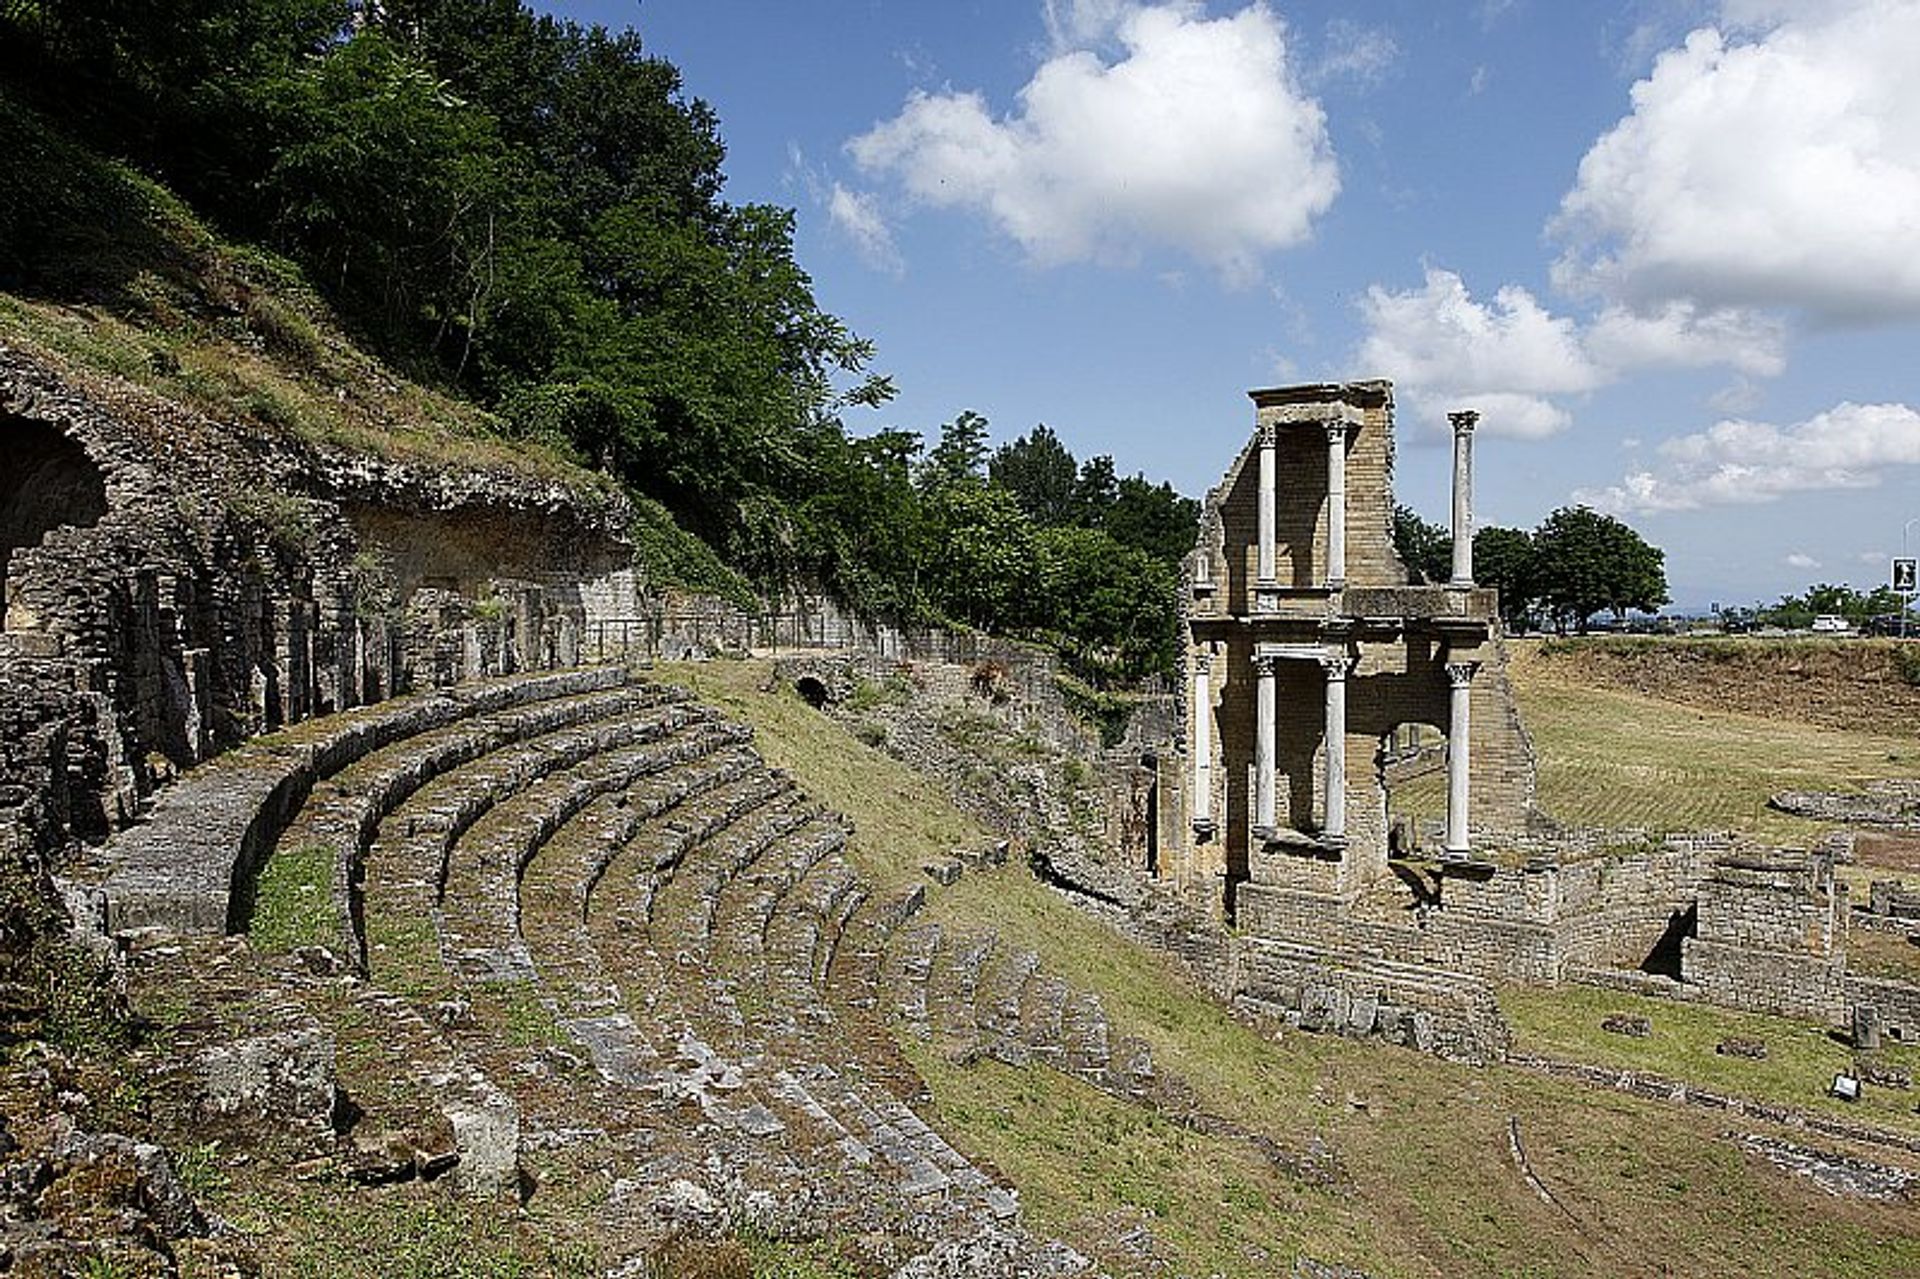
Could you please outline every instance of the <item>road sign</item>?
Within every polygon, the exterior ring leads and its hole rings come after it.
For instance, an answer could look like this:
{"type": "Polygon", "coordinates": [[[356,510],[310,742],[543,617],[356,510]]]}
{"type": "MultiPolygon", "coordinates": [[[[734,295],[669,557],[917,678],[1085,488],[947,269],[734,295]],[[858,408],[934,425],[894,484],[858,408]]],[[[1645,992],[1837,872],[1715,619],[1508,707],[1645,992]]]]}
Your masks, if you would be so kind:
{"type": "Polygon", "coordinates": [[[1898,594],[1916,594],[1916,558],[1905,557],[1891,559],[1891,589],[1898,594]]]}

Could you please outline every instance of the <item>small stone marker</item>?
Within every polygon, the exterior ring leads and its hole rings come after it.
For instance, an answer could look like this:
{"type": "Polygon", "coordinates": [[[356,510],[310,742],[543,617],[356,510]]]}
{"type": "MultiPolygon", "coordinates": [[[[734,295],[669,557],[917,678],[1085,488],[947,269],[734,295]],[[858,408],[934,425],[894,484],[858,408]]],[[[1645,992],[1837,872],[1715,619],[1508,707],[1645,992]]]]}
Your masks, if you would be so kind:
{"type": "Polygon", "coordinates": [[[1718,1055],[1737,1057],[1753,1060],[1765,1060],[1768,1054],[1766,1043],[1762,1040],[1735,1036],[1724,1039],[1717,1044],[1715,1050],[1718,1055]]]}
{"type": "Polygon", "coordinates": [[[1854,1047],[1861,1051],[1877,1051],[1881,1045],[1881,1023],[1877,1006],[1869,1004],[1856,1004],[1852,1010],[1852,1035],[1854,1047]]]}
{"type": "Polygon", "coordinates": [[[1604,1018],[1600,1027],[1605,1032],[1636,1038],[1648,1038],[1651,1033],[1650,1019],[1642,1015],[1619,1013],[1613,1013],[1604,1018]]]}

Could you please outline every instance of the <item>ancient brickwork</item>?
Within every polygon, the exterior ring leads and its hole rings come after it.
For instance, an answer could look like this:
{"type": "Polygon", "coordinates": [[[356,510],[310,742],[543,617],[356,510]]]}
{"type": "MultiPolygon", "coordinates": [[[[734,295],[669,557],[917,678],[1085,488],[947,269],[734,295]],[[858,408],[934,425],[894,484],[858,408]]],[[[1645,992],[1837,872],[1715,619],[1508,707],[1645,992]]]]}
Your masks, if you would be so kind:
{"type": "Polygon", "coordinates": [[[299,443],[231,430],[129,389],[81,390],[18,352],[0,351],[0,553],[1,655],[59,670],[48,679],[70,697],[63,831],[92,840],[129,821],[155,783],[253,735],[420,687],[443,686],[478,676],[574,664],[596,610],[629,607],[635,583],[619,505],[559,483],[323,454],[299,443]]]}
{"type": "Polygon", "coordinates": [[[1241,884],[1351,899],[1388,874],[1388,745],[1410,724],[1448,735],[1462,697],[1470,726],[1460,768],[1471,797],[1447,841],[1464,856],[1469,839],[1525,829],[1533,816],[1534,756],[1512,700],[1493,592],[1462,584],[1412,587],[1392,545],[1392,398],[1383,381],[1254,391],[1256,432],[1204,503],[1198,544],[1187,562],[1182,786],[1167,797],[1186,817],[1158,861],[1182,891],[1232,913],[1241,884]],[[1262,755],[1263,682],[1271,686],[1271,765],[1262,755]],[[1342,761],[1330,761],[1328,723],[1337,714],[1342,761]],[[1271,771],[1271,820],[1260,810],[1263,766],[1271,771]],[[1330,777],[1338,774],[1339,795],[1329,796],[1330,777]]]}
{"type": "Polygon", "coordinates": [[[1849,914],[1847,886],[1834,880],[1830,863],[1802,854],[1737,854],[1718,859],[1699,890],[1697,933],[1684,941],[1683,978],[1701,989],[1712,1002],[1760,1011],[1838,1021],[1845,1013],[1846,934],[1849,914]]]}

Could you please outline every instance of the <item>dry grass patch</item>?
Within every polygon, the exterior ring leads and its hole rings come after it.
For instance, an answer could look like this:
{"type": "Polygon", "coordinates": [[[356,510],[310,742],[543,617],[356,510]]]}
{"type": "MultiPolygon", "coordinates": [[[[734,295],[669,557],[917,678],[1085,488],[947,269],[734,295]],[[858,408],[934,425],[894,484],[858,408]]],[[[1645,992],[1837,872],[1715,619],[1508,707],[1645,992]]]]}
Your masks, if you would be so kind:
{"type": "Polygon", "coordinates": [[[1514,689],[1539,756],[1539,802],[1550,815],[1573,826],[1642,827],[1650,830],[1731,829],[1774,844],[1806,846],[1830,828],[1767,809],[1769,795],[1785,789],[1849,789],[1873,779],[1911,774],[1917,749],[1912,738],[1826,728],[1676,703],[1577,681],[1577,669],[1545,661],[1529,644],[1512,644],[1514,689]]]}

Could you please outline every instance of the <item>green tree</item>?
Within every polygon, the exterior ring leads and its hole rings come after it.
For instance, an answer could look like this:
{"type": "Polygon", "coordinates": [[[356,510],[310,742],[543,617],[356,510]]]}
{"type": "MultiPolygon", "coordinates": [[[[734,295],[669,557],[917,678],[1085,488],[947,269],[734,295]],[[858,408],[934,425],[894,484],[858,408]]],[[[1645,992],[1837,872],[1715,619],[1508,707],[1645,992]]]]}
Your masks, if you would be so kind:
{"type": "Polygon", "coordinates": [[[988,477],[1011,492],[1031,519],[1043,527],[1070,523],[1078,462],[1045,423],[1036,425],[1028,434],[996,450],[989,464],[988,477]]]}
{"type": "Polygon", "coordinates": [[[1112,457],[1103,454],[1084,460],[1074,485],[1071,523],[1082,527],[1097,528],[1103,526],[1108,512],[1118,498],[1118,482],[1112,457]]]}
{"type": "Polygon", "coordinates": [[[1451,573],[1452,540],[1448,530],[1425,520],[1409,507],[1396,504],[1393,517],[1393,539],[1396,552],[1407,569],[1412,584],[1441,584],[1449,580],[1451,573]]]}
{"type": "Polygon", "coordinates": [[[953,420],[941,426],[938,441],[929,452],[921,476],[920,485],[923,491],[932,492],[957,485],[982,482],[990,450],[987,441],[988,419],[970,410],[964,410],[953,420]]]}
{"type": "Polygon", "coordinates": [[[1525,531],[1489,525],[1476,531],[1473,544],[1474,576],[1478,584],[1495,588],[1499,593],[1499,608],[1504,625],[1511,631],[1522,630],[1535,611],[1539,575],[1532,537],[1525,531]]]}
{"type": "Polygon", "coordinates": [[[1120,480],[1100,526],[1119,543],[1143,551],[1159,562],[1174,566],[1194,547],[1199,516],[1199,502],[1180,495],[1169,483],[1151,484],[1141,473],[1120,480]]]}
{"type": "Polygon", "coordinates": [[[1623,522],[1580,505],[1554,510],[1533,533],[1540,599],[1552,612],[1562,631],[1570,625],[1584,633],[1590,615],[1605,609],[1622,618],[1628,610],[1655,612],[1669,600],[1662,553],[1623,522]]]}
{"type": "Polygon", "coordinates": [[[934,489],[929,493],[934,539],[926,574],[935,606],[948,616],[988,630],[1009,631],[1032,626],[1038,614],[1040,576],[1034,528],[1008,490],[983,483],[953,482],[934,489]]]}
{"type": "Polygon", "coordinates": [[[1072,670],[1097,685],[1105,686],[1171,670],[1178,623],[1175,576],[1163,561],[1119,542],[1103,530],[1066,527],[1041,529],[1036,536],[1046,614],[1039,623],[1051,632],[1072,670]]]}

